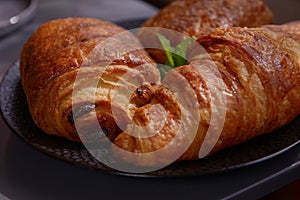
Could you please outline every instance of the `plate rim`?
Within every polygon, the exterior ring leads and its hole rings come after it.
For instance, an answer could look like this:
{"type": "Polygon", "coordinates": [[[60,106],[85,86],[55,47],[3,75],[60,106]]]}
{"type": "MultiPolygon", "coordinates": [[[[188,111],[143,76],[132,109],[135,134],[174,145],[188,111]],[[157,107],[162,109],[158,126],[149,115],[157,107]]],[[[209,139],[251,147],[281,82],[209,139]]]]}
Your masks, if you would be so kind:
{"type": "Polygon", "coordinates": [[[23,10],[19,12],[15,15],[11,17],[4,20],[0,20],[0,37],[1,37],[11,32],[17,28],[18,27],[22,25],[26,22],[32,18],[35,13],[37,9],[39,0],[27,0],[26,1],[28,4],[23,10]]]}

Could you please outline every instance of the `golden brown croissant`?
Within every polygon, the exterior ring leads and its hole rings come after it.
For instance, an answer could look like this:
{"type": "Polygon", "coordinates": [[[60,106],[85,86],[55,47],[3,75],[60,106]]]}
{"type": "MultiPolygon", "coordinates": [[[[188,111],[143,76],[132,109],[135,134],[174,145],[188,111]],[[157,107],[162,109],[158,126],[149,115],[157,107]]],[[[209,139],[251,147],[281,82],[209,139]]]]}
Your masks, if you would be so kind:
{"type": "MultiPolygon", "coordinates": [[[[55,20],[42,25],[30,38],[24,46],[21,54],[20,67],[23,88],[25,92],[32,117],[37,126],[47,133],[64,137],[74,141],[81,141],[74,125],[74,118],[81,120],[82,128],[86,128],[93,132],[93,127],[100,125],[105,128],[105,133],[111,139],[121,131],[119,126],[125,126],[129,121],[129,115],[118,105],[114,105],[115,109],[120,119],[120,124],[117,125],[112,115],[110,93],[112,88],[117,85],[126,89],[135,86],[123,79],[122,74],[130,75],[132,79],[136,81],[140,84],[146,83],[146,80],[154,83],[160,80],[159,72],[152,60],[142,48],[140,44],[136,38],[128,32],[124,33],[121,37],[116,37],[105,43],[108,38],[120,33],[125,29],[111,23],[95,19],[75,18],[69,18],[67,19],[55,20]],[[96,92],[95,102],[87,98],[92,95],[90,83],[99,82],[96,92]],[[72,94],[74,90],[74,86],[75,78],[78,81],[76,87],[81,87],[81,91],[77,92],[72,103],[72,94]],[[80,67],[83,72],[83,78],[76,77],[80,67]],[[95,112],[99,120],[95,123],[91,118],[95,112]],[[119,52],[125,49],[133,50],[129,52],[119,52]],[[135,69],[139,65],[139,70],[135,69]]],[[[92,133],[81,136],[81,140],[88,141],[95,139],[92,133]]]]}
{"type": "Polygon", "coordinates": [[[295,35],[299,29],[295,28],[295,23],[290,25],[276,26],[267,26],[259,28],[217,28],[209,34],[200,38],[196,41],[204,47],[208,53],[190,52],[191,62],[187,65],[172,69],[167,75],[163,85],[158,86],[153,92],[151,103],[138,108],[134,116],[135,125],[130,124],[127,128],[128,130],[118,135],[114,142],[117,146],[129,152],[133,152],[136,154],[129,154],[119,151],[115,151],[116,155],[128,162],[143,166],[156,166],[165,165],[177,156],[177,160],[191,160],[200,158],[222,149],[245,141],[259,135],[271,132],[291,122],[300,112],[300,40],[295,35]],[[147,133],[136,133],[136,135],[150,135],[149,139],[130,136],[132,130],[138,132],[138,125],[148,128],[142,130],[147,133]],[[196,119],[198,119],[196,132],[193,128],[196,119]],[[163,125],[158,128],[156,120],[160,121],[163,125]],[[170,148],[166,151],[159,151],[166,147],[170,148]],[[150,116],[161,116],[156,119],[150,116]],[[193,112],[199,109],[199,113],[193,112]],[[182,94],[187,94],[183,98],[182,94]]]}
{"type": "MultiPolygon", "coordinates": [[[[212,29],[220,27],[256,27],[267,24],[273,23],[273,15],[272,13],[262,0],[184,0],[176,0],[161,10],[158,14],[151,18],[142,25],[142,27],[157,27],[169,29],[180,32],[184,35],[192,37],[196,39],[212,30],[212,29]]],[[[147,29],[139,32],[138,36],[144,46],[149,47],[153,46],[153,42],[158,44],[154,46],[160,46],[153,29],[149,34],[147,29]]],[[[150,49],[147,50],[151,57],[160,63],[165,63],[165,54],[157,49],[150,49]]],[[[175,43],[178,42],[173,38],[168,38],[175,43]]],[[[157,33],[163,30],[157,29],[157,33]]]]}

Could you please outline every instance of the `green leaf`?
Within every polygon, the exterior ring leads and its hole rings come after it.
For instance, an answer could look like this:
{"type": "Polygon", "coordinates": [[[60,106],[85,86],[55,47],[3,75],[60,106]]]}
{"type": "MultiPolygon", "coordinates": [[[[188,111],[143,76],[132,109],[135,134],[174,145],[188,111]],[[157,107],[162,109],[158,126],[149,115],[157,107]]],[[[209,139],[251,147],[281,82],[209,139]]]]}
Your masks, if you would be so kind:
{"type": "Polygon", "coordinates": [[[163,80],[170,69],[173,69],[167,65],[161,65],[163,66],[159,66],[160,76],[161,74],[161,79],[163,80]]]}
{"type": "Polygon", "coordinates": [[[171,46],[170,41],[164,36],[160,34],[157,34],[157,36],[159,39],[163,48],[164,49],[168,59],[169,65],[171,67],[175,67],[175,64],[173,59],[172,52],[174,52],[174,50],[171,46]]]}
{"type": "Polygon", "coordinates": [[[193,43],[194,39],[192,38],[188,38],[186,39],[178,45],[175,47],[175,51],[173,56],[174,64],[175,62],[175,67],[180,66],[182,66],[186,64],[187,62],[186,58],[187,50],[188,46],[193,43]]]}
{"type": "Polygon", "coordinates": [[[165,52],[167,57],[167,59],[166,64],[165,62],[166,67],[159,67],[162,79],[164,79],[165,76],[169,70],[176,67],[185,65],[187,62],[186,58],[187,54],[187,50],[190,44],[192,44],[194,40],[193,38],[188,38],[183,41],[178,45],[175,48],[171,46],[170,41],[164,36],[160,34],[157,34],[157,38],[158,37],[165,52]]]}

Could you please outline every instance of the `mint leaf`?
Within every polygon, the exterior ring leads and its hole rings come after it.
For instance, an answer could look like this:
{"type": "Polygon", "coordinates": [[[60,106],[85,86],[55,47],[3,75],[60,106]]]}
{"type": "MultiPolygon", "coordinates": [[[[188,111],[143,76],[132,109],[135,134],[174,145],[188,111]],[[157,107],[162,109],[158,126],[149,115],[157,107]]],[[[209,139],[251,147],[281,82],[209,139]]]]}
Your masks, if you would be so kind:
{"type": "Polygon", "coordinates": [[[163,48],[164,49],[168,59],[169,65],[171,67],[175,67],[175,64],[173,58],[172,52],[174,52],[174,50],[171,46],[170,41],[164,36],[160,34],[157,34],[157,36],[159,39],[163,48]]]}
{"type": "Polygon", "coordinates": [[[188,46],[193,43],[194,39],[192,38],[188,38],[186,39],[178,45],[175,47],[175,51],[173,55],[173,59],[175,64],[175,67],[180,66],[182,66],[186,64],[187,62],[186,58],[187,50],[188,46]]]}
{"type": "Polygon", "coordinates": [[[161,77],[162,81],[163,80],[170,69],[173,69],[167,65],[159,65],[159,69],[161,77]]]}
{"type": "Polygon", "coordinates": [[[170,41],[164,36],[160,34],[157,34],[157,38],[158,37],[165,52],[168,60],[166,61],[165,65],[169,66],[167,67],[159,67],[162,79],[163,79],[169,70],[176,67],[185,65],[187,62],[186,58],[187,54],[187,50],[190,44],[191,44],[195,41],[194,40],[193,38],[188,38],[183,41],[178,45],[175,48],[171,46],[170,41]]]}

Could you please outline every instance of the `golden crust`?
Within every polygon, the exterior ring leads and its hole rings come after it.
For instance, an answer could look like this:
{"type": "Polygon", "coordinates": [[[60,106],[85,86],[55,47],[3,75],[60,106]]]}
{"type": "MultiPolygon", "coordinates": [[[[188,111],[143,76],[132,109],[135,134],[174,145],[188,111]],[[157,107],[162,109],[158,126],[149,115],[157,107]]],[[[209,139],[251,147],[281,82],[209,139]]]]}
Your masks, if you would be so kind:
{"type": "MultiPolygon", "coordinates": [[[[264,27],[260,28],[240,28],[217,28],[208,35],[198,39],[199,43],[207,50],[208,54],[193,55],[191,64],[175,68],[171,72],[173,78],[166,77],[166,82],[171,84],[183,77],[188,81],[197,96],[200,113],[197,135],[189,148],[178,160],[187,160],[198,159],[200,149],[204,143],[204,138],[208,141],[215,141],[213,149],[208,152],[210,154],[230,146],[241,143],[256,136],[270,132],[287,124],[300,113],[300,42],[296,40],[289,34],[264,27]],[[216,71],[220,74],[220,78],[224,84],[224,90],[222,90],[225,100],[213,105],[210,99],[218,97],[218,94],[212,94],[208,87],[203,74],[198,69],[211,69],[216,71]],[[225,121],[220,137],[213,134],[205,136],[209,127],[218,126],[211,122],[212,113],[215,108],[217,112],[225,108],[225,121]]],[[[181,117],[174,115],[166,115],[164,126],[156,135],[150,138],[134,138],[123,132],[115,139],[114,143],[125,150],[137,153],[154,152],[167,145],[175,145],[170,143],[176,134],[183,134],[182,138],[189,138],[191,132],[179,133],[178,128],[180,120],[173,127],[171,122],[181,117]]],[[[179,102],[175,100],[177,95],[168,92],[168,87],[157,91],[152,102],[144,108],[140,108],[137,119],[141,119],[151,106],[158,104],[165,108],[167,113],[180,113],[179,102]],[[164,95],[164,101],[158,102],[156,96],[164,95]],[[171,107],[165,102],[173,102],[171,107]]],[[[126,161],[140,165],[153,166],[163,164],[165,157],[159,156],[146,160],[141,159],[143,154],[140,157],[121,157],[126,161]]],[[[219,81],[212,83],[214,88],[223,88],[219,81]]],[[[179,140],[174,147],[183,147],[184,140],[179,140]]],[[[144,120],[144,126],[150,126],[150,122],[144,120]]],[[[188,120],[186,124],[193,124],[188,120]]],[[[186,90],[185,86],[180,90],[186,90]]]]}
{"type": "Polygon", "coordinates": [[[144,27],[160,27],[175,30],[186,34],[192,37],[198,38],[206,32],[206,29],[212,30],[210,29],[221,27],[230,27],[234,26],[245,27],[256,27],[265,24],[269,24],[273,22],[273,15],[269,9],[262,0],[252,0],[248,1],[240,0],[175,0],[163,9],[156,15],[142,25],[144,27]]]}
{"type": "MultiPolygon", "coordinates": [[[[146,80],[155,82],[159,80],[159,73],[152,60],[145,51],[141,50],[141,44],[129,33],[124,33],[123,39],[113,39],[110,47],[106,49],[99,44],[109,38],[126,30],[112,23],[96,19],[84,18],[69,18],[51,21],[40,26],[38,30],[33,34],[23,47],[20,63],[20,68],[22,80],[22,85],[25,92],[32,117],[37,126],[47,133],[61,136],[74,141],[80,141],[74,126],[74,113],[72,113],[72,94],[74,87],[74,82],[80,67],[85,78],[81,79],[77,79],[78,86],[83,87],[84,92],[75,97],[80,100],[74,102],[74,112],[76,112],[82,123],[91,126],[96,126],[98,125],[90,121],[90,113],[95,111],[101,125],[106,127],[110,138],[112,138],[121,131],[117,125],[112,116],[109,96],[111,88],[118,84],[112,80],[120,81],[123,74],[131,74],[138,81],[142,83],[146,80]],[[96,80],[100,81],[100,85],[97,89],[96,102],[91,102],[84,100],[86,96],[91,95],[88,84],[96,80]],[[122,54],[118,53],[118,49],[131,48],[136,50],[122,54]],[[109,67],[103,72],[104,67],[109,63],[111,63],[109,67]],[[98,47],[96,55],[93,56],[93,50],[98,47]],[[140,66],[143,70],[139,71],[133,68],[140,66]],[[97,74],[104,72],[101,78],[97,74]],[[149,64],[151,66],[143,66],[149,64]]],[[[120,113],[124,127],[128,122],[128,117],[126,112],[120,113]]],[[[87,141],[93,138],[86,135],[87,141]]],[[[123,83],[123,87],[130,87],[123,83]]]]}
{"type": "Polygon", "coordinates": [[[265,25],[264,27],[268,28],[272,30],[278,31],[282,31],[288,34],[291,34],[292,37],[296,39],[300,40],[300,21],[292,21],[294,22],[290,22],[282,25],[265,25]]]}
{"type": "MultiPolygon", "coordinates": [[[[142,27],[159,27],[173,30],[182,33],[186,37],[192,37],[196,39],[201,36],[206,34],[214,28],[223,27],[256,27],[267,24],[273,23],[273,14],[262,0],[187,0],[176,0],[161,10],[158,14],[151,18],[142,25],[142,27]]],[[[158,44],[156,46],[161,47],[160,46],[153,29],[149,34],[146,29],[139,32],[138,36],[144,46],[148,47],[153,45],[153,41],[158,44]]],[[[148,52],[151,56],[154,59],[159,63],[165,63],[165,57],[163,52],[155,49],[149,49],[148,52]]],[[[175,42],[176,40],[172,38],[170,40],[175,42]]]]}

